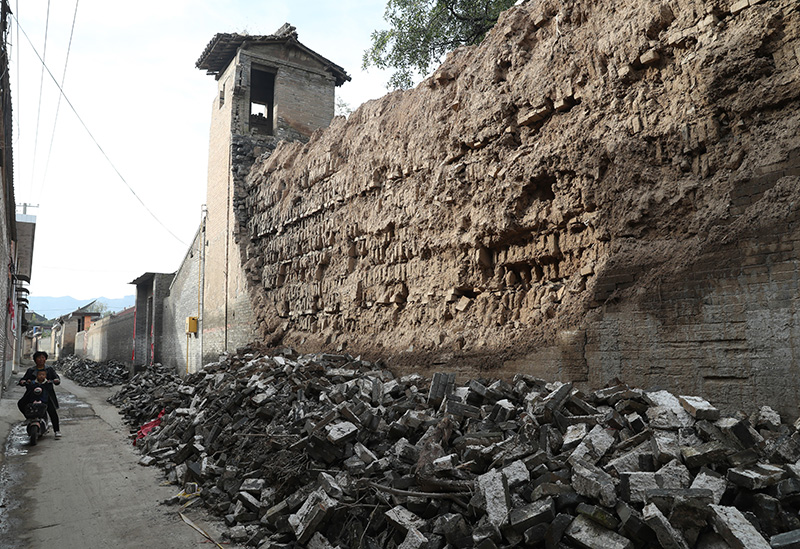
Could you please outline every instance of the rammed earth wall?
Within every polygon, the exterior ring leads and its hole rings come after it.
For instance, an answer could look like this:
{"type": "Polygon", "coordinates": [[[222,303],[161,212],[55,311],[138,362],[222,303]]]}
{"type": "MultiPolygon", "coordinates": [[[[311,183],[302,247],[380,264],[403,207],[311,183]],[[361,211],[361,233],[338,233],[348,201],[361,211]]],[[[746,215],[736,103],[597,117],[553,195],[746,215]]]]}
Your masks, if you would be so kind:
{"type": "Polygon", "coordinates": [[[491,367],[494,375],[520,372],[598,387],[617,377],[632,385],[703,395],[723,407],[748,409],[766,403],[789,415],[797,415],[799,399],[800,181],[800,11],[791,0],[600,2],[526,2],[508,11],[480,47],[455,50],[435,74],[413,90],[388,94],[315,134],[308,144],[283,144],[256,164],[244,186],[246,211],[238,213],[249,234],[238,243],[261,335],[272,341],[315,349],[384,355],[397,368],[434,368],[473,375],[491,367]]]}

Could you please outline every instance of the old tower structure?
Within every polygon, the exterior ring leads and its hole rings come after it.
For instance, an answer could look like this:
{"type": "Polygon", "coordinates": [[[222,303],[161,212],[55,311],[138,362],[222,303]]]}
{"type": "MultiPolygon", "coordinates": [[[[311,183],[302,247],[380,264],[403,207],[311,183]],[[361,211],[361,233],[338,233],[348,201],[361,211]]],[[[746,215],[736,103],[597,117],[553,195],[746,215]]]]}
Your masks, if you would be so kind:
{"type": "Polygon", "coordinates": [[[218,90],[212,105],[207,184],[207,214],[204,227],[204,243],[202,278],[202,312],[198,328],[202,343],[203,362],[216,359],[220,352],[231,351],[256,339],[257,325],[243,273],[239,242],[240,227],[244,227],[246,213],[242,200],[244,179],[256,157],[269,152],[282,140],[307,140],[315,130],[329,125],[334,115],[335,87],[351,79],[343,69],[300,43],[295,28],[287,23],[272,35],[258,36],[225,33],[215,35],[195,65],[216,78],[218,90]]]}

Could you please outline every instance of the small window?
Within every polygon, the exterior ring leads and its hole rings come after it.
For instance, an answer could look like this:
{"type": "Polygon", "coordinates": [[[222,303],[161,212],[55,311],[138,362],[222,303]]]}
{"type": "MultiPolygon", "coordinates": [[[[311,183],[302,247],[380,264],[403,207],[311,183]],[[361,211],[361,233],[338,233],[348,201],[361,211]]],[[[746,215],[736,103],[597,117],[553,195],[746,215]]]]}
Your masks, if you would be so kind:
{"type": "Polygon", "coordinates": [[[250,132],[266,135],[273,135],[274,121],[274,97],[275,73],[251,67],[250,92],[250,132]]]}
{"type": "Polygon", "coordinates": [[[226,85],[227,84],[223,83],[219,93],[219,108],[220,108],[224,105],[225,101],[225,97],[226,85]]]}

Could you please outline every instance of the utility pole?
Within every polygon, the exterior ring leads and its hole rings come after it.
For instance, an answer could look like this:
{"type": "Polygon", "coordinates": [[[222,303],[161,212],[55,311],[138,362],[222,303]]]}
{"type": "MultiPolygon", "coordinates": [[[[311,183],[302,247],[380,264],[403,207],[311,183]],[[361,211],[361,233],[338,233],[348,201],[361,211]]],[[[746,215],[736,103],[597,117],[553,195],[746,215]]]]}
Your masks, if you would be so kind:
{"type": "Polygon", "coordinates": [[[22,215],[27,215],[27,209],[28,207],[33,208],[38,208],[39,206],[38,204],[24,203],[20,204],[18,204],[17,207],[21,206],[22,208],[22,215]]]}

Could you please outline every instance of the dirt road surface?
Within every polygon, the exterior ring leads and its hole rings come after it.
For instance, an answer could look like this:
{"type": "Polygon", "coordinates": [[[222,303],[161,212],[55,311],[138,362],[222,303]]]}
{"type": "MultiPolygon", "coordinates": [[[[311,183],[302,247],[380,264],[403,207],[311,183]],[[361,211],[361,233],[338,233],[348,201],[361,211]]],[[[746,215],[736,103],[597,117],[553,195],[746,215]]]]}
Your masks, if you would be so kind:
{"type": "MultiPolygon", "coordinates": [[[[0,439],[4,443],[0,461],[0,549],[54,548],[65,549],[118,549],[151,547],[163,549],[212,548],[218,546],[187,524],[179,514],[180,506],[161,503],[180,492],[180,487],[166,484],[160,470],[138,465],[139,456],[128,438],[129,429],[121,420],[116,408],[105,401],[116,389],[80,387],[67,379],[57,389],[63,438],[55,441],[52,431],[34,447],[27,446],[27,437],[16,402],[23,392],[21,388],[13,386],[6,390],[0,400],[0,439]]],[[[222,542],[217,521],[207,518],[199,503],[180,511],[218,542],[222,542]]],[[[219,547],[232,548],[237,546],[227,543],[219,547]]],[[[13,384],[22,376],[12,376],[13,384]]]]}

